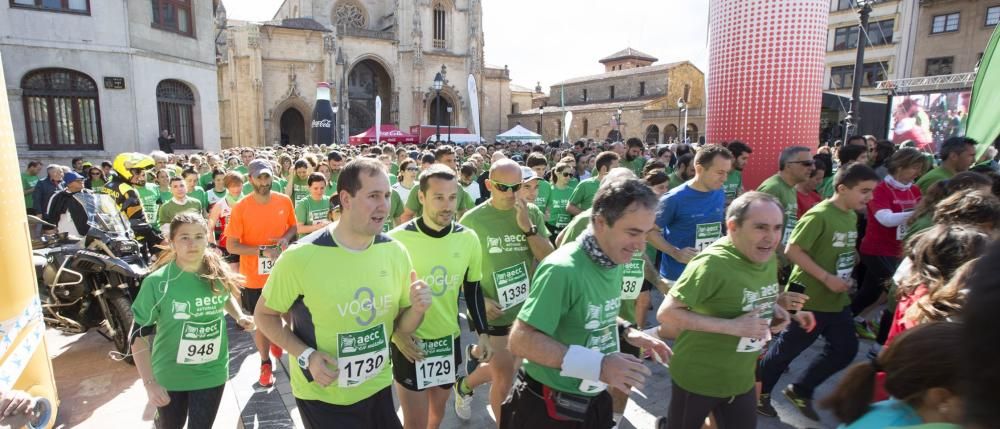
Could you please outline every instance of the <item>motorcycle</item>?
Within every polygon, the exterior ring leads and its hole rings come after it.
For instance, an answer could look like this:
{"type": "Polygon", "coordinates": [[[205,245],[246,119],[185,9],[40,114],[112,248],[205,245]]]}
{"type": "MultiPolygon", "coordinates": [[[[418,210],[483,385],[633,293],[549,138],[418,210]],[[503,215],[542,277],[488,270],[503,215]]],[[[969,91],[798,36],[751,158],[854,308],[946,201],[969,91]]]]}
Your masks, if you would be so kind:
{"type": "MultiPolygon", "coordinates": [[[[133,324],[132,302],[137,295],[142,280],[147,273],[149,257],[137,240],[130,224],[118,210],[109,195],[79,192],[73,196],[86,210],[89,228],[84,237],[74,237],[65,232],[43,235],[37,240],[33,240],[33,256],[44,319],[47,325],[68,333],[83,333],[93,328],[112,343],[121,359],[133,365],[129,343],[130,330],[133,324]]],[[[33,216],[29,216],[29,224],[41,224],[47,231],[57,227],[33,216]]]]}

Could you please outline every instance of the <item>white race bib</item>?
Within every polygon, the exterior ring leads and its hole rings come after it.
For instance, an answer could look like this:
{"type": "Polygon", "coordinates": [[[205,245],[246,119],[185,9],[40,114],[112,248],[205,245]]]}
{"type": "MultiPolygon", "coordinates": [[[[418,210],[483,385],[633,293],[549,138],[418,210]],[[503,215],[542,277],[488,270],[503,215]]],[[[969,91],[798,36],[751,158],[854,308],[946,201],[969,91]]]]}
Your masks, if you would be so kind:
{"type": "Polygon", "coordinates": [[[522,303],[526,300],[529,288],[529,283],[526,264],[523,261],[518,264],[498,270],[493,273],[498,299],[501,309],[505,311],[522,303]]]}
{"type": "Polygon", "coordinates": [[[454,339],[451,335],[432,340],[417,340],[424,353],[425,358],[415,362],[417,388],[424,388],[455,383],[457,371],[455,363],[454,350],[454,339]]]}
{"type": "Polygon", "coordinates": [[[176,363],[184,365],[200,364],[214,361],[220,357],[224,322],[222,319],[209,322],[184,322],[182,328],[176,359],[176,363]]]}
{"type": "Polygon", "coordinates": [[[836,274],[842,281],[847,282],[851,279],[855,264],[855,252],[846,252],[839,255],[836,262],[836,274]]]}
{"type": "Polygon", "coordinates": [[[633,259],[625,265],[624,273],[621,290],[621,300],[635,300],[639,296],[643,279],[644,260],[641,252],[631,258],[633,259]]]}
{"type": "Polygon", "coordinates": [[[712,222],[714,223],[698,224],[696,226],[696,233],[695,248],[697,252],[701,252],[717,240],[722,237],[722,229],[721,222],[712,222]]]}
{"type": "MultiPolygon", "coordinates": [[[[764,346],[771,338],[771,333],[769,329],[765,338],[757,338],[741,337],[738,343],[736,351],[740,353],[758,352],[762,350],[764,346]]],[[[755,306],[761,310],[759,317],[766,320],[770,323],[773,316],[773,302],[768,298],[762,298],[759,305],[755,306]]]]}
{"type": "Polygon", "coordinates": [[[385,367],[389,359],[389,352],[385,329],[383,324],[379,324],[371,328],[365,330],[349,333],[337,334],[338,354],[337,360],[339,369],[338,387],[354,387],[378,375],[385,367]]]}
{"type": "Polygon", "coordinates": [[[897,226],[896,229],[896,240],[900,241],[904,240],[905,237],[908,231],[908,227],[907,223],[904,222],[904,223],[897,226]]]}

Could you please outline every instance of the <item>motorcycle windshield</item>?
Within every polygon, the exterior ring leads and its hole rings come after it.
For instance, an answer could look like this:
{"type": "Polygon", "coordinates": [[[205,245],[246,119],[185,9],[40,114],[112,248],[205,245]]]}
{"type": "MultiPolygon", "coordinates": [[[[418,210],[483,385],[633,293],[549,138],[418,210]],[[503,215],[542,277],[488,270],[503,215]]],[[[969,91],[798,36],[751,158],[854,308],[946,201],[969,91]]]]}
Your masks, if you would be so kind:
{"type": "Polygon", "coordinates": [[[97,228],[109,234],[126,234],[129,228],[122,215],[118,210],[114,201],[109,195],[84,192],[79,192],[73,195],[81,204],[85,209],[88,215],[88,223],[91,228],[97,228]]]}

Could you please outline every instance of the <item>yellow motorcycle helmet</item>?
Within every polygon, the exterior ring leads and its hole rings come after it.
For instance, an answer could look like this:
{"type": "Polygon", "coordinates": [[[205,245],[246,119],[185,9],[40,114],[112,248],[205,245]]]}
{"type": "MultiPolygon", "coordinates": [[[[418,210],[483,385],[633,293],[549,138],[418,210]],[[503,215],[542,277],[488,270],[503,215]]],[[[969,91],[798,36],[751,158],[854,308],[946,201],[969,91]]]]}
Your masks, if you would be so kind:
{"type": "Polygon", "coordinates": [[[155,167],[155,161],[148,155],[137,153],[126,152],[118,155],[115,159],[112,166],[113,170],[122,178],[129,182],[135,174],[139,174],[144,170],[155,167]]]}

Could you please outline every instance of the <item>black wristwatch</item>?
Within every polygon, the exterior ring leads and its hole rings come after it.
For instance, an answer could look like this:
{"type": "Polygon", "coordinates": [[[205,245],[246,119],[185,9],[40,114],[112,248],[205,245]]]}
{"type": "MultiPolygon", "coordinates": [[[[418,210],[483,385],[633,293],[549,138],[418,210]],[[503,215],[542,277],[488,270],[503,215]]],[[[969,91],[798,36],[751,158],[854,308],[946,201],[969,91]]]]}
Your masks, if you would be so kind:
{"type": "Polygon", "coordinates": [[[617,326],[618,328],[619,337],[624,337],[627,333],[628,330],[636,327],[630,322],[626,321],[623,323],[619,322],[617,326]]]}
{"type": "Polygon", "coordinates": [[[538,232],[538,227],[533,225],[529,230],[530,231],[524,232],[524,234],[525,236],[530,237],[536,235],[538,232]]]}

